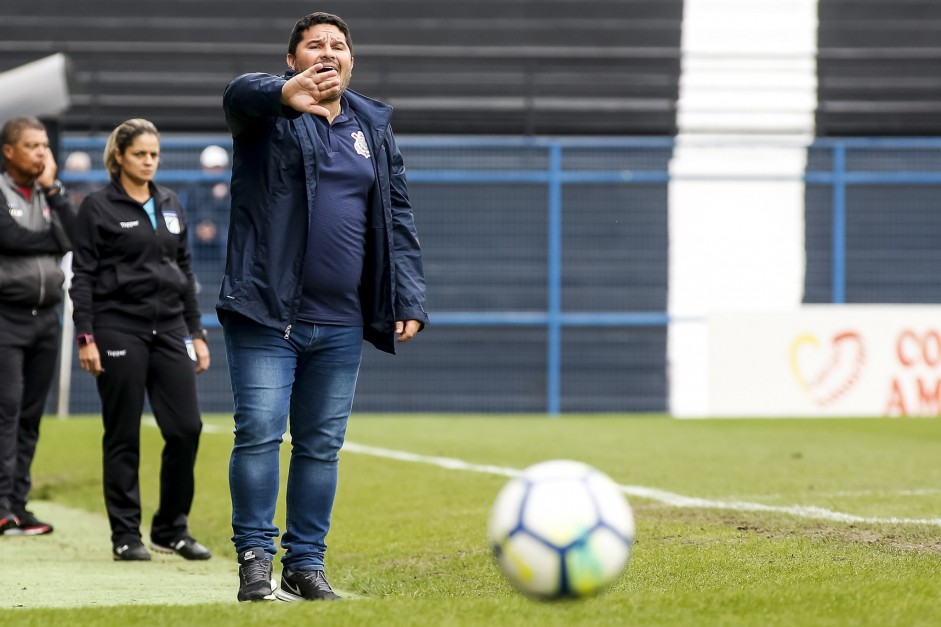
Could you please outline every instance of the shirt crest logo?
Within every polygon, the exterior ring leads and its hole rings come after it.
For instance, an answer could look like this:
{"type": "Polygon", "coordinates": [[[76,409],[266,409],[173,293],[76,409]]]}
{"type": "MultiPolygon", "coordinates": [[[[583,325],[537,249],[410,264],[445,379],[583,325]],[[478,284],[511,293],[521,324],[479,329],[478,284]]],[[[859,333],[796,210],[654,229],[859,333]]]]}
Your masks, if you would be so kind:
{"type": "Polygon", "coordinates": [[[164,220],[168,230],[172,234],[179,234],[181,231],[181,226],[179,218],[176,212],[172,211],[165,211],[163,214],[164,220]]]}
{"type": "Polygon", "coordinates": [[[370,154],[363,131],[358,131],[350,134],[354,140],[354,147],[357,153],[365,158],[370,158],[370,154]]]}

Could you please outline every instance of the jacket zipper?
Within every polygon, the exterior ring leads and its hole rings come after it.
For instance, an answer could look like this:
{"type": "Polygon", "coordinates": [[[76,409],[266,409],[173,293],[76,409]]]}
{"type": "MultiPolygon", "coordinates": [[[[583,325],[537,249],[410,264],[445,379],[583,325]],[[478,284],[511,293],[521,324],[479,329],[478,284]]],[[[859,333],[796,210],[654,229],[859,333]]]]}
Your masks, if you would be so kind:
{"type": "Polygon", "coordinates": [[[45,276],[41,261],[42,260],[36,259],[36,261],[39,271],[40,278],[39,295],[39,299],[37,305],[42,306],[44,302],[45,296],[45,276]]]}
{"type": "Polygon", "coordinates": [[[288,340],[290,335],[291,331],[293,325],[289,324],[285,330],[284,336],[283,336],[285,340],[288,340]]]}
{"type": "MultiPolygon", "coordinates": [[[[152,227],[154,238],[149,244],[151,248],[151,257],[154,257],[153,250],[156,246],[156,258],[160,259],[159,228],[159,209],[156,194],[151,197],[154,203],[154,222],[151,222],[150,217],[142,203],[134,202],[135,207],[144,213],[145,223],[152,227]]],[[[157,327],[160,316],[160,298],[162,287],[159,271],[157,277],[156,301],[154,304],[152,324],[152,335],[157,335],[157,327]]]]}

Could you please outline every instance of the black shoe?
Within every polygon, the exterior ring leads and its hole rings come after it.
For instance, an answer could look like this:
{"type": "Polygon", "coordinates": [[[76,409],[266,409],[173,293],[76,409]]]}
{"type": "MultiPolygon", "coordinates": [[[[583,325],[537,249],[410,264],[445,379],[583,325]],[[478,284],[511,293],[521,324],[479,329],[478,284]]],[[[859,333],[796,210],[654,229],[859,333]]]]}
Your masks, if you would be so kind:
{"type": "Polygon", "coordinates": [[[150,545],[153,550],[163,553],[175,553],[188,560],[206,560],[212,557],[211,551],[191,537],[186,536],[174,542],[166,544],[158,543],[152,539],[150,545]]]}
{"type": "Polygon", "coordinates": [[[239,564],[239,575],[240,585],[237,597],[238,601],[275,601],[275,594],[276,582],[272,574],[272,560],[268,558],[265,552],[260,549],[250,549],[240,553],[238,558],[239,564]]]}
{"type": "Polygon", "coordinates": [[[132,542],[113,546],[113,559],[116,561],[146,561],[151,560],[151,556],[141,542],[132,542]]]}
{"type": "Polygon", "coordinates": [[[326,579],[322,570],[297,572],[285,567],[282,572],[281,587],[275,594],[279,599],[290,602],[302,600],[338,600],[342,598],[335,594],[326,579]]]}
{"type": "Polygon", "coordinates": [[[49,534],[54,530],[51,524],[38,520],[33,513],[24,509],[17,512],[15,517],[18,521],[16,526],[3,532],[6,535],[26,535],[31,536],[49,534]]]}
{"type": "Polygon", "coordinates": [[[0,514],[0,535],[14,535],[13,530],[17,529],[19,522],[18,518],[11,512],[0,514]]]}

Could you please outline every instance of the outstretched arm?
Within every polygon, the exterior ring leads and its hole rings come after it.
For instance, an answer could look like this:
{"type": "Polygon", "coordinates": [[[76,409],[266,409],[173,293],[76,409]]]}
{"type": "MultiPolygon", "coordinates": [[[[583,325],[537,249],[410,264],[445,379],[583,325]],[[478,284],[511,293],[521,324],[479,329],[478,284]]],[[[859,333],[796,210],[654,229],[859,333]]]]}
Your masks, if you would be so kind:
{"type": "Polygon", "coordinates": [[[223,107],[227,124],[233,136],[237,137],[253,129],[258,130],[272,124],[279,117],[296,118],[302,114],[281,104],[281,89],[287,81],[284,77],[261,73],[252,73],[239,76],[226,87],[223,97],[223,107]]]}
{"type": "Polygon", "coordinates": [[[226,120],[233,137],[238,137],[252,128],[271,123],[278,117],[295,118],[306,112],[327,117],[329,111],[318,103],[322,100],[336,95],[339,91],[339,79],[335,70],[318,74],[317,70],[322,69],[322,64],[316,64],[310,68],[293,76],[289,79],[264,73],[250,73],[237,77],[227,86],[223,96],[223,104],[226,120]]]}

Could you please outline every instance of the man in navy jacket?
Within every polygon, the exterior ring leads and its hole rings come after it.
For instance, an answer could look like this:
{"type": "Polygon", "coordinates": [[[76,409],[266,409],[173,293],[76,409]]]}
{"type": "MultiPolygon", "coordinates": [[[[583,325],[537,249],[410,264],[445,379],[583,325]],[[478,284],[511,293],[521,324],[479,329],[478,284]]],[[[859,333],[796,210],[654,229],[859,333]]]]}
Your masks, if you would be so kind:
{"type": "Polygon", "coordinates": [[[240,566],[239,601],[337,599],[323,574],[327,535],[337,482],[338,452],[343,443],[365,339],[383,351],[395,353],[395,343],[410,340],[427,322],[422,256],[408,198],[403,161],[390,128],[391,107],[348,90],[353,63],[350,32],[342,18],[326,13],[313,13],[297,21],[289,41],[286,75],[248,74],[236,78],[225,90],[224,109],[234,140],[231,215],[226,270],[217,307],[224,331],[235,402],[235,442],[230,464],[233,536],[240,566]],[[292,441],[280,590],[271,573],[278,529],[273,522],[278,493],[279,448],[290,418],[292,441]]]}

